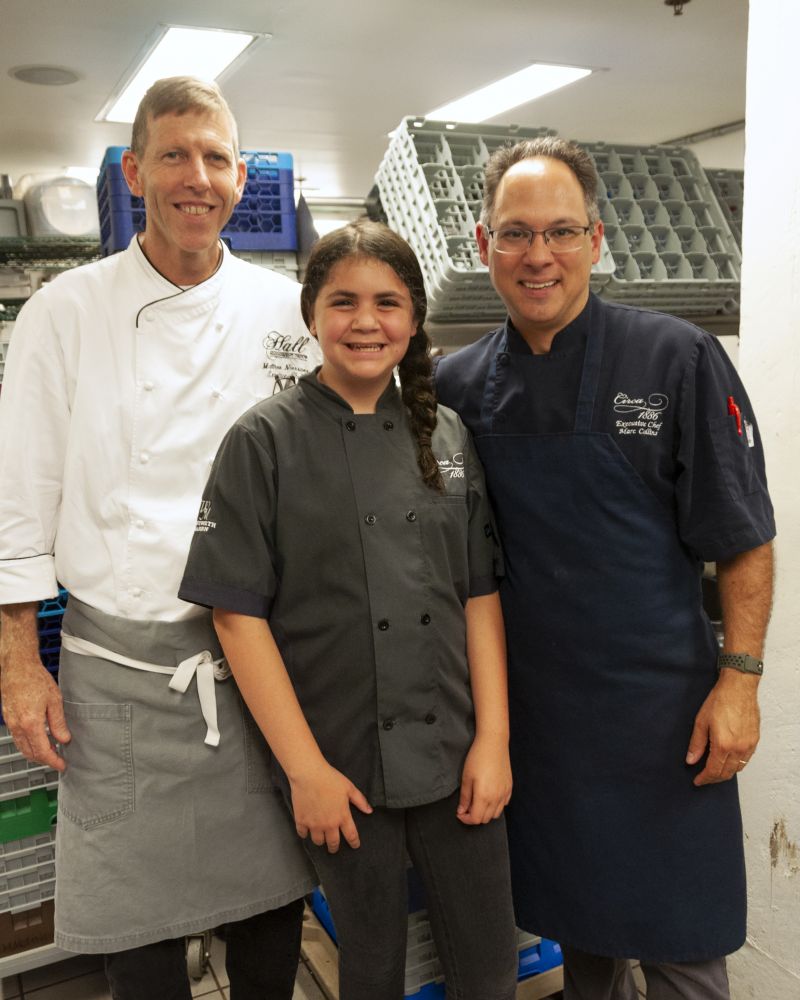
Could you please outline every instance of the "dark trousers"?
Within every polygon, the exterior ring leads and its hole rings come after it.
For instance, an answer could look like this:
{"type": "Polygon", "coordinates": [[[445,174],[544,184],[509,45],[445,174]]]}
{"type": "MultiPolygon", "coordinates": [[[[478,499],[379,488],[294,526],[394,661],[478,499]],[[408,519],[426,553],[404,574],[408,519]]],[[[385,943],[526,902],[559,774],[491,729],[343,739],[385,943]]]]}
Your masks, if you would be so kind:
{"type": "MultiPolygon", "coordinates": [[[[230,1000],[291,1000],[299,960],[304,900],[298,899],[287,905],[225,926],[226,954],[226,968],[230,983],[230,1000]]],[[[184,937],[105,955],[105,969],[113,1000],[192,1000],[186,962],[184,937]]]]}
{"type": "Polygon", "coordinates": [[[377,809],[369,816],[353,810],[362,846],[354,850],[344,842],[335,855],[306,841],[331,910],[339,948],[340,1000],[400,1000],[404,995],[405,958],[408,921],[407,880],[407,853],[411,858],[426,890],[431,929],[445,976],[447,1000],[512,1000],[516,993],[517,955],[504,819],[471,828],[456,819],[458,793],[438,802],[407,809],[377,809]]]}
{"type": "MultiPolygon", "coordinates": [[[[563,946],[564,968],[564,1000],[638,1000],[639,995],[634,982],[630,964],[627,960],[597,956],[563,946]]],[[[688,963],[640,963],[647,985],[647,1000],[730,1000],[725,957],[702,962],[688,963]]]]}

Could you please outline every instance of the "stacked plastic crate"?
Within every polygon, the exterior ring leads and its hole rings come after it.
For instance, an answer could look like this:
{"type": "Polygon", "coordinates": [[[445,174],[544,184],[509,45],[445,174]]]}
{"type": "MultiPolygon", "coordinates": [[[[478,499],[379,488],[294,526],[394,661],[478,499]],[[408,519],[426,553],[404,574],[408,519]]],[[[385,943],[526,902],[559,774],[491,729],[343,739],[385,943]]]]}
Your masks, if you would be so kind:
{"type": "Polygon", "coordinates": [[[742,246],[742,230],[744,179],[744,171],[729,169],[706,169],[706,175],[740,250],[742,246]]]}
{"type": "MultiPolygon", "coordinates": [[[[291,154],[260,151],[243,151],[241,155],[247,165],[247,177],[243,195],[221,235],[233,251],[297,252],[296,215],[293,186],[293,160],[291,154]]],[[[143,231],[145,226],[145,208],[143,199],[132,196],[122,173],[122,155],[126,147],[108,147],[102,163],[97,183],[98,210],[100,222],[100,237],[104,255],[109,255],[127,247],[134,233],[143,231]]]]}
{"type": "MultiPolygon", "coordinates": [[[[555,133],[546,128],[451,125],[408,116],[395,131],[375,177],[382,210],[390,226],[409,242],[422,264],[431,321],[456,322],[501,321],[506,311],[492,286],[487,269],[480,261],[475,240],[475,227],[480,214],[486,162],[493,151],[504,144],[555,133]]],[[[593,270],[592,286],[600,289],[614,272],[614,259],[604,245],[600,261],[593,270]]]]}
{"type": "MultiPolygon", "coordinates": [[[[0,957],[51,943],[53,936],[53,902],[55,886],[55,827],[57,807],[58,772],[54,769],[28,761],[16,748],[6,726],[0,723],[0,957]]],[[[37,619],[40,651],[44,665],[52,674],[57,675],[61,625],[67,596],[63,588],[56,598],[41,603],[37,619]]]]}
{"type": "MultiPolygon", "coordinates": [[[[409,916],[407,938],[404,996],[407,1000],[442,1000],[445,996],[444,975],[433,938],[422,891],[414,870],[409,868],[409,916]]],[[[517,930],[518,970],[518,982],[560,966],[563,960],[560,946],[554,942],[517,930]]],[[[336,933],[331,914],[322,889],[315,889],[312,895],[312,910],[332,940],[336,942],[336,933]]]]}
{"type": "Polygon", "coordinates": [[[601,290],[603,297],[680,314],[701,315],[737,310],[742,257],[740,249],[706,175],[693,153],[683,147],[614,145],[603,143],[581,143],[593,158],[601,182],[599,203],[607,240],[616,265],[614,274],[601,290]]]}

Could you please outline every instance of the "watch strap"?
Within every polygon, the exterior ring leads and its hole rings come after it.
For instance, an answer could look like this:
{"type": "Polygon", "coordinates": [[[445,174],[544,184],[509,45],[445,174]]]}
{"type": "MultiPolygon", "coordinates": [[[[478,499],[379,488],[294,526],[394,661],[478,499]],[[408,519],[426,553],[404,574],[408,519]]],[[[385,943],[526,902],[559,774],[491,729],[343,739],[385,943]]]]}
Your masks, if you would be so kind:
{"type": "Polygon", "coordinates": [[[759,676],[763,674],[763,661],[745,653],[721,653],[718,657],[717,665],[719,671],[723,668],[732,668],[744,673],[754,674],[759,676]]]}

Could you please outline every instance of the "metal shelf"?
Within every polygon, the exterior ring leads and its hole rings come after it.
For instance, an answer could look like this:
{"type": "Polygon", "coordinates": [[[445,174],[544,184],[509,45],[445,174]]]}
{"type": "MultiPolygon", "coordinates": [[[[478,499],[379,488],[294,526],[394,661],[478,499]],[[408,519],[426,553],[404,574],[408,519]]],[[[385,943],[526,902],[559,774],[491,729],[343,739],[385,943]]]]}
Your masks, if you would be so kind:
{"type": "Polygon", "coordinates": [[[83,238],[59,237],[41,237],[37,238],[15,237],[0,237],[0,267],[10,267],[28,270],[62,270],[98,259],[102,256],[101,249],[99,241],[83,238]]]}

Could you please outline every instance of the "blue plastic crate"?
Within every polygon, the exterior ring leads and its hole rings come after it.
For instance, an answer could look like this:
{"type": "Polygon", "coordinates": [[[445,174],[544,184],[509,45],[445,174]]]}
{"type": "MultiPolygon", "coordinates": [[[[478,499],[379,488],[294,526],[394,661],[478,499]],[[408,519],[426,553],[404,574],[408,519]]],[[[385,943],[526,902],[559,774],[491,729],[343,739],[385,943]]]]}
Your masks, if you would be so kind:
{"type": "Polygon", "coordinates": [[[60,588],[57,597],[51,599],[47,599],[41,602],[37,615],[40,620],[51,616],[61,616],[65,612],[68,593],[64,588],[60,588]]]}

